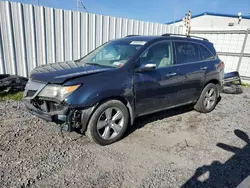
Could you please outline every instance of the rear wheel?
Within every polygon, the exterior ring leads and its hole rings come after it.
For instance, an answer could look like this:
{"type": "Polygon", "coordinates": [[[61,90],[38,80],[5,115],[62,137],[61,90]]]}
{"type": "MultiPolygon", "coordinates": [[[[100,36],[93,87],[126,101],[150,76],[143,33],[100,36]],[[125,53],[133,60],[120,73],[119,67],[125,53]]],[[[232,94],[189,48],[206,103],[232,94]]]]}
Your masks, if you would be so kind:
{"type": "Polygon", "coordinates": [[[86,135],[93,141],[101,145],[107,145],[115,142],[122,138],[122,137],[127,129],[128,125],[129,115],[128,111],[125,105],[121,102],[117,100],[110,100],[100,105],[96,110],[92,116],[90,120],[86,131],[86,135]]]}
{"type": "Polygon", "coordinates": [[[215,107],[217,103],[218,99],[218,89],[215,84],[211,83],[210,83],[206,85],[206,86],[203,90],[197,102],[194,107],[195,110],[199,112],[206,113],[211,112],[215,107]]]}

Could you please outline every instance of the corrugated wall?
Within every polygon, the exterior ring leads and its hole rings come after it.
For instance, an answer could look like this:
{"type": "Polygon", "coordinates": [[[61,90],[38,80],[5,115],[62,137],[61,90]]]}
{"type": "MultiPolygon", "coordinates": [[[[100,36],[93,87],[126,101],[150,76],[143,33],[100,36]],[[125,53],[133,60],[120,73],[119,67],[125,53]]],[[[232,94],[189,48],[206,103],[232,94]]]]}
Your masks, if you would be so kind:
{"type": "Polygon", "coordinates": [[[147,22],[122,18],[112,17],[93,14],[89,14],[82,12],[71,11],[17,3],[2,1],[0,3],[0,73],[16,74],[24,76],[28,76],[30,71],[35,67],[39,65],[56,62],[77,59],[86,54],[107,41],[133,34],[144,35],[159,35],[165,33],[182,33],[182,29],[180,28],[163,24],[147,22]]]}

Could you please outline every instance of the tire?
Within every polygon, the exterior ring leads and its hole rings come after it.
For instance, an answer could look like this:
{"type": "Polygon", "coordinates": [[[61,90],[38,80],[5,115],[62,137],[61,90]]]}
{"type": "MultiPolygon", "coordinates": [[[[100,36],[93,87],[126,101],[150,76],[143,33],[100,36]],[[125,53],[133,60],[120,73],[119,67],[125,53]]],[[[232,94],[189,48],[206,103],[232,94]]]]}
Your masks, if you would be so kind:
{"type": "Polygon", "coordinates": [[[129,120],[129,113],[125,105],[121,102],[117,100],[110,100],[101,104],[95,111],[89,121],[86,132],[85,133],[88,138],[92,141],[100,145],[108,145],[113,143],[121,139],[126,131],[128,126],[129,120]]]}
{"type": "Polygon", "coordinates": [[[208,113],[212,111],[215,107],[217,103],[219,94],[218,93],[218,88],[215,84],[211,83],[210,83],[206,85],[201,94],[197,102],[194,107],[195,110],[202,113],[208,113]],[[211,97],[209,97],[210,92],[212,93],[211,97]],[[214,90],[213,91],[213,92],[210,91],[214,90]]]}

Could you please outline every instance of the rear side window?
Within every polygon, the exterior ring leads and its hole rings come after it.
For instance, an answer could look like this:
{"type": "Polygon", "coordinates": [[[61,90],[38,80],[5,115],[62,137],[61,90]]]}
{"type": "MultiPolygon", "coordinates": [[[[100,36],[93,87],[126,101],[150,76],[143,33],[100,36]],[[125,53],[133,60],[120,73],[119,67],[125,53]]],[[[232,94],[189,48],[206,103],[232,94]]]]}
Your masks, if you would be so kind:
{"type": "Polygon", "coordinates": [[[182,64],[194,62],[200,61],[202,60],[200,50],[198,44],[193,43],[189,42],[178,42],[180,41],[176,42],[175,43],[176,56],[177,64],[182,64]]]}
{"type": "Polygon", "coordinates": [[[203,57],[203,60],[209,60],[214,59],[214,55],[205,47],[202,45],[200,45],[201,53],[203,57]]]}

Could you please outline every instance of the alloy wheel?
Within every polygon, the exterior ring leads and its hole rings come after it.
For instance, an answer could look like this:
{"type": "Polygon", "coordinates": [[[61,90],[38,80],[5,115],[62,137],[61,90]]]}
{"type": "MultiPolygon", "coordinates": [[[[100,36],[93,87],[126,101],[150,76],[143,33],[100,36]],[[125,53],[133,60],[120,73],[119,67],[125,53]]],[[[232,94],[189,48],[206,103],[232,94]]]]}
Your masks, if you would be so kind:
{"type": "Polygon", "coordinates": [[[111,108],[108,108],[102,113],[98,119],[97,124],[97,131],[100,137],[105,140],[109,140],[115,138],[121,131],[124,125],[124,115],[120,109],[113,107],[109,107],[111,108]]]}
{"type": "Polygon", "coordinates": [[[216,99],[216,92],[214,88],[212,88],[208,90],[205,95],[204,101],[203,103],[205,108],[208,109],[208,110],[212,108],[215,103],[216,99]]]}

